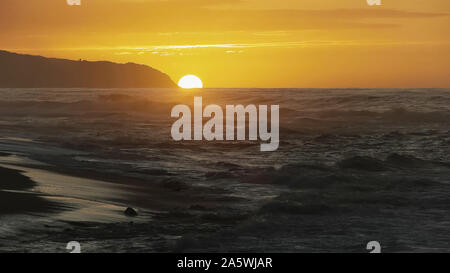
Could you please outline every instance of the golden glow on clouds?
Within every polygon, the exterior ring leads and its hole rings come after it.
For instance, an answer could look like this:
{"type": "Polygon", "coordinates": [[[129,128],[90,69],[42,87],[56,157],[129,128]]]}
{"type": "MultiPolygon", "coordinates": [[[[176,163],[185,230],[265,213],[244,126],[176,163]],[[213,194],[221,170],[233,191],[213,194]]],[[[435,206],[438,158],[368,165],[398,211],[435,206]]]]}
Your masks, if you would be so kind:
{"type": "Polygon", "coordinates": [[[188,71],[206,78],[209,87],[450,87],[449,67],[450,51],[450,0],[384,0],[382,7],[369,7],[364,0],[335,1],[331,0],[164,0],[87,0],[79,7],[70,7],[62,0],[2,0],[0,12],[0,49],[64,58],[144,63],[168,73],[174,80],[180,78],[188,71]]]}

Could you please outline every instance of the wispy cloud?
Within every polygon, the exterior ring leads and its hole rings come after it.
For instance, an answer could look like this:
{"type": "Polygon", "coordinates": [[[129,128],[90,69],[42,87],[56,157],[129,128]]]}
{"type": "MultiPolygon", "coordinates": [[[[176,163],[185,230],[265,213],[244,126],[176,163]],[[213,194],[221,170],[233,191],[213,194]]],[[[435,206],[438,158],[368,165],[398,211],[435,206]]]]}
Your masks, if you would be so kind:
{"type": "MultiPolygon", "coordinates": [[[[236,52],[241,49],[262,48],[296,48],[319,47],[332,47],[371,46],[386,46],[425,45],[450,45],[450,42],[434,41],[399,41],[379,40],[377,41],[369,40],[313,40],[311,41],[296,41],[278,42],[256,43],[239,43],[207,44],[194,44],[170,45],[129,46],[101,47],[77,47],[55,48],[39,48],[39,50],[66,51],[104,51],[115,52],[114,55],[124,55],[137,54],[141,55],[147,53],[165,55],[173,55],[169,52],[177,52],[197,50],[218,49],[223,49],[224,51],[229,53],[236,52]]],[[[36,50],[36,48],[31,49],[23,48],[16,48],[11,50],[21,51],[36,50]]]]}
{"type": "Polygon", "coordinates": [[[224,48],[235,47],[238,45],[232,44],[205,44],[203,45],[173,45],[159,46],[155,46],[154,45],[153,50],[164,49],[186,49],[205,48],[224,48]]]}

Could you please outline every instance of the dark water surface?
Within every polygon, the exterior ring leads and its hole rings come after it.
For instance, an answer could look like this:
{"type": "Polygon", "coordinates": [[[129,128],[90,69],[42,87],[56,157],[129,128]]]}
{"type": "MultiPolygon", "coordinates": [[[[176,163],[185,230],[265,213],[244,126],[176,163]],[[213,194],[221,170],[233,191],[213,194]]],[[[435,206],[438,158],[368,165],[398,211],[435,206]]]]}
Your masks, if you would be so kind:
{"type": "MultiPolygon", "coordinates": [[[[450,251],[450,89],[365,90],[277,89],[208,89],[193,91],[154,89],[143,90],[41,89],[0,89],[0,150],[12,165],[14,156],[32,160],[81,176],[88,173],[103,181],[118,180],[124,188],[138,185],[143,188],[140,198],[135,192],[115,201],[123,205],[132,204],[147,213],[148,218],[130,226],[127,219],[106,223],[91,223],[88,210],[78,216],[78,222],[90,222],[51,232],[45,227],[21,235],[22,245],[16,247],[17,233],[10,233],[11,229],[21,229],[21,218],[1,218],[0,229],[5,231],[0,239],[0,251],[60,251],[62,242],[78,238],[85,243],[86,251],[127,251],[142,252],[165,251],[352,252],[365,252],[367,241],[380,241],[384,251],[399,252],[450,251]],[[192,105],[194,96],[202,96],[204,104],[280,105],[280,147],[276,152],[262,153],[258,142],[176,142],[171,139],[170,128],[175,119],[170,118],[170,109],[178,103],[192,105]],[[146,194],[155,183],[167,188],[167,200],[176,196],[180,206],[164,206],[163,202],[152,202],[146,194]]],[[[88,200],[101,202],[113,199],[103,194],[91,194],[88,200]]],[[[76,189],[58,193],[58,197],[72,198],[76,189]]],[[[164,201],[166,192],[157,195],[164,201]]],[[[41,189],[51,195],[55,190],[41,189]]],[[[65,178],[60,183],[70,183],[65,178]]]]}

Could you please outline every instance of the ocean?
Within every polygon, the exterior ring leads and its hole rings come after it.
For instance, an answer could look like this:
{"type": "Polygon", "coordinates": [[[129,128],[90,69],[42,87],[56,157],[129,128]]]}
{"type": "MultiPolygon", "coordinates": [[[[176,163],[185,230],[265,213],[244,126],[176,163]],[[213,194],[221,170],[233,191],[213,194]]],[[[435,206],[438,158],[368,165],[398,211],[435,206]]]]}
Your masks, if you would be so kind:
{"type": "Polygon", "coordinates": [[[61,211],[0,216],[0,251],[65,251],[65,241],[80,240],[86,252],[334,252],[367,252],[366,245],[369,241],[379,241],[384,252],[450,252],[450,89],[209,89],[195,90],[163,89],[0,89],[0,165],[20,170],[38,183],[30,192],[60,205],[61,211]],[[280,105],[280,143],[277,152],[261,152],[259,141],[173,141],[170,132],[174,119],[170,115],[171,108],[178,104],[192,105],[195,96],[201,96],[204,104],[280,105]],[[122,209],[129,206],[138,209],[141,216],[132,220],[122,215],[122,209]]]}

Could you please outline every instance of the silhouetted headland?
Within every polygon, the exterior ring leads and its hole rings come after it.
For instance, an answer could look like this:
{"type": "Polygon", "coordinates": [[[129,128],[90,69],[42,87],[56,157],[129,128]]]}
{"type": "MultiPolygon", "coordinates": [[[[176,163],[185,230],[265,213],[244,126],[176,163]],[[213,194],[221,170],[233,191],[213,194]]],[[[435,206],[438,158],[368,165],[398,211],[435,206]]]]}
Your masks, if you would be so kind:
{"type": "Polygon", "coordinates": [[[176,86],[169,76],[157,70],[145,65],[141,65],[133,63],[121,64],[104,61],[93,62],[81,60],[79,61],[51,58],[46,58],[41,56],[23,55],[0,50],[0,88],[172,88],[176,86]]]}

